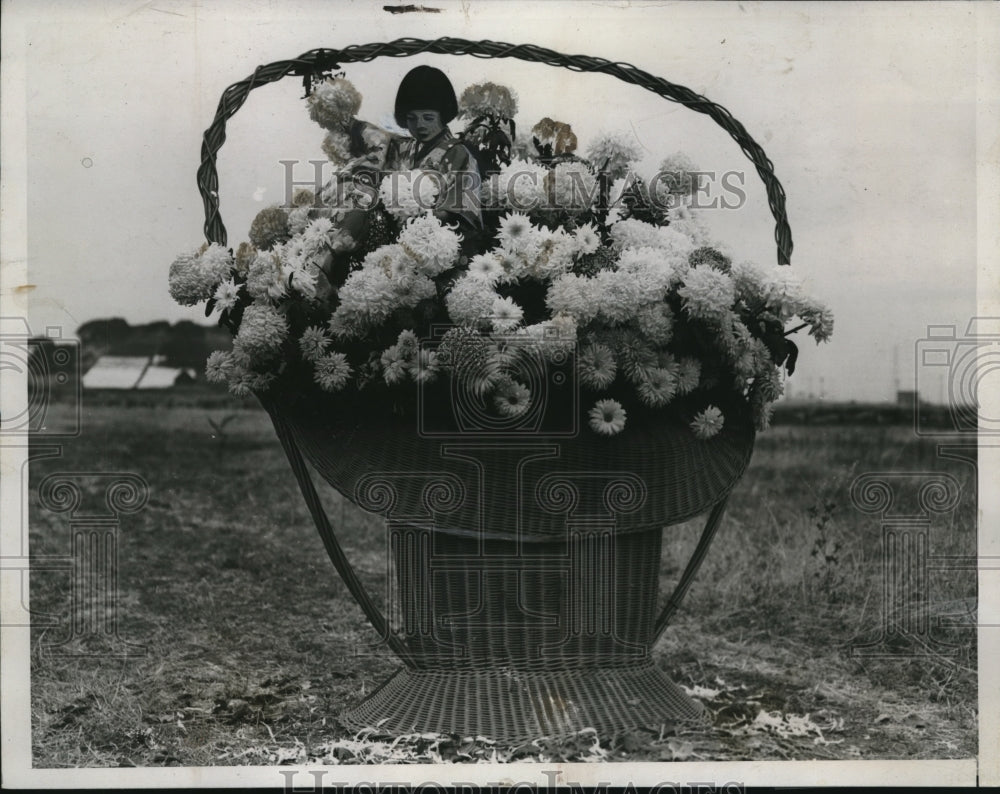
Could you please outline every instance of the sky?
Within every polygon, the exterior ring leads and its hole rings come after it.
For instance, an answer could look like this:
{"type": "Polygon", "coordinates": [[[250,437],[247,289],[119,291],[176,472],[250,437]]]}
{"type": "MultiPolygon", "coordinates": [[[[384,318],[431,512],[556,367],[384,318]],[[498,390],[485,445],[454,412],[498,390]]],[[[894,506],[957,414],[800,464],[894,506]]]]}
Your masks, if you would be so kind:
{"type": "MultiPolygon", "coordinates": [[[[998,21],[979,4],[734,3],[432,2],[442,13],[388,14],[380,3],[311,2],[20,2],[4,4],[3,49],[7,72],[23,70],[23,116],[5,118],[5,234],[11,235],[11,203],[24,210],[26,274],[8,258],[0,278],[5,315],[26,314],[35,333],[57,326],[68,337],[86,320],[118,316],[132,323],[186,319],[206,322],[202,310],[176,306],[167,293],[167,269],[174,256],[202,243],[203,213],[195,178],[203,130],[211,123],[221,91],[262,65],[320,47],[442,36],[533,44],[625,62],[692,89],[729,109],[766,151],[784,188],[795,247],[791,264],[837,315],[834,339],[819,348],[806,336],[790,394],[838,400],[884,400],[915,386],[932,402],[947,398],[947,368],[926,366],[920,355],[929,326],[955,326],[958,345],[977,310],[977,272],[996,264],[996,249],[982,249],[980,189],[984,154],[982,107],[995,100],[982,80],[984,69],[995,75],[996,58],[984,51],[983,26],[998,21]],[[23,166],[8,167],[10,149],[20,140],[23,166]]],[[[703,210],[707,225],[735,258],[774,262],[773,224],[760,180],[734,141],[708,118],[612,78],[516,61],[447,55],[389,58],[344,67],[364,98],[359,116],[377,123],[388,115],[401,76],[422,62],[446,69],[457,90],[482,79],[505,83],[519,94],[518,123],[526,130],[544,115],[571,123],[583,147],[604,131],[633,131],[647,155],[639,166],[650,174],[662,157],[683,150],[704,170],[745,172],[747,200],[739,209],[703,210]]],[[[293,178],[308,179],[324,132],[306,116],[300,80],[290,78],[256,90],[229,123],[219,162],[221,207],[231,246],[245,238],[257,210],[284,199],[285,160],[299,161],[293,178]]]]}

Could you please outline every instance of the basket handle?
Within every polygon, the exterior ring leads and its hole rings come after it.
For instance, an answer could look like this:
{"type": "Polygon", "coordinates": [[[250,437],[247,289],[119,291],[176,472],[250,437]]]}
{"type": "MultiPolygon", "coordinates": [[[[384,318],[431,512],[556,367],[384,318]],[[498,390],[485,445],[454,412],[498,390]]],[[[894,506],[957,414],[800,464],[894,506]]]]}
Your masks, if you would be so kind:
{"type": "Polygon", "coordinates": [[[225,139],[226,121],[237,112],[253,89],[291,75],[304,77],[339,68],[342,63],[367,62],[379,57],[406,57],[423,53],[465,55],[482,58],[510,58],[562,67],[575,71],[604,73],[651,91],[668,100],[680,103],[694,111],[708,115],[731,136],[754,165],[766,188],[770,208],[776,223],[774,236],[777,246],[777,260],[780,265],[789,265],[793,244],[785,209],[785,193],[773,170],[773,164],[739,121],[724,108],[687,88],[653,76],[631,65],[583,55],[567,55],[533,45],[518,45],[489,41],[476,42],[454,38],[430,40],[404,38],[392,42],[350,46],[343,49],[318,49],[309,51],[295,59],[275,62],[258,68],[247,78],[231,85],[223,92],[214,120],[203,136],[201,164],[197,173],[197,181],[205,209],[205,234],[208,241],[225,245],[228,237],[219,212],[218,177],[215,158],[225,139]]]}

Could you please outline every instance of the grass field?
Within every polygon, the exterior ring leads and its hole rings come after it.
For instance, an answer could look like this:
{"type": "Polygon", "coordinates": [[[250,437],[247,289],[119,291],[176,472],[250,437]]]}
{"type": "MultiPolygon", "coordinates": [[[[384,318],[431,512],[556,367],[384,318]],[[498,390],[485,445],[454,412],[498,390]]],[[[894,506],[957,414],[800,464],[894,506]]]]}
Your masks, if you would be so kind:
{"type": "MultiPolygon", "coordinates": [[[[848,496],[853,478],[868,472],[934,472],[951,474],[963,485],[959,507],[932,520],[929,533],[931,558],[973,556],[976,548],[975,465],[938,455],[934,439],[918,438],[907,426],[777,426],[760,437],[751,467],[731,498],[726,521],[687,599],[655,652],[659,664],[711,710],[711,729],[679,731],[656,726],[615,737],[581,736],[508,749],[457,737],[410,737],[393,743],[374,733],[356,738],[336,722],[339,711],[358,702],[397,667],[337,578],[308,515],[265,413],[245,407],[85,406],[82,435],[65,443],[61,456],[37,460],[31,467],[30,541],[34,557],[70,553],[70,518],[40,506],[36,490],[46,475],[56,472],[131,472],[149,483],[149,503],[136,514],[122,516],[118,545],[119,635],[143,650],[121,658],[122,643],[86,634],[66,641],[73,591],[67,570],[35,570],[30,581],[32,611],[62,619],[32,628],[33,764],[41,767],[470,761],[480,759],[602,760],[869,759],[966,758],[976,755],[975,571],[931,571],[922,606],[933,620],[953,623],[919,636],[893,659],[851,657],[851,645],[878,637],[884,614],[880,519],[857,510],[848,496]],[[221,437],[209,424],[231,416],[221,437]]],[[[325,497],[330,514],[342,522],[342,540],[370,591],[384,592],[385,538],[379,519],[359,512],[330,491],[325,497]]],[[[701,528],[693,523],[667,529],[660,575],[664,592],[675,582],[701,528]]],[[[916,487],[904,487],[897,509],[911,507],[916,487]]],[[[95,479],[81,512],[104,492],[95,479]]],[[[84,602],[88,610],[107,610],[107,604],[84,602]]],[[[53,423],[67,406],[53,405],[53,423]]]]}

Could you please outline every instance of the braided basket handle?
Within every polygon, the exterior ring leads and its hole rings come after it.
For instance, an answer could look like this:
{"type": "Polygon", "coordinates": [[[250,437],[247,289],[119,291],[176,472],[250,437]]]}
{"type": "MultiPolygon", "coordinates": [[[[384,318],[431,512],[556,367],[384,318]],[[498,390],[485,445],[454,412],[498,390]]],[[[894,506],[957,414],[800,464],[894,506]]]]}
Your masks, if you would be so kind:
{"type": "Polygon", "coordinates": [[[205,234],[208,241],[225,245],[228,237],[219,212],[218,179],[215,157],[225,140],[226,121],[237,112],[253,89],[291,75],[303,77],[339,68],[342,63],[367,62],[379,57],[407,57],[423,53],[465,55],[482,58],[512,58],[566,68],[573,71],[604,73],[651,91],[668,100],[680,103],[697,112],[706,114],[730,134],[754,165],[766,188],[770,208],[776,223],[775,236],[778,264],[789,264],[792,250],[792,240],[785,209],[785,193],[774,173],[771,161],[742,125],[723,107],[684,87],[653,76],[631,65],[582,55],[566,55],[534,45],[517,45],[488,41],[476,42],[453,38],[430,40],[404,38],[392,42],[350,46],[340,50],[318,49],[307,52],[295,59],[275,62],[258,68],[247,78],[231,85],[223,92],[214,120],[203,136],[201,164],[196,175],[205,210],[205,234]]]}

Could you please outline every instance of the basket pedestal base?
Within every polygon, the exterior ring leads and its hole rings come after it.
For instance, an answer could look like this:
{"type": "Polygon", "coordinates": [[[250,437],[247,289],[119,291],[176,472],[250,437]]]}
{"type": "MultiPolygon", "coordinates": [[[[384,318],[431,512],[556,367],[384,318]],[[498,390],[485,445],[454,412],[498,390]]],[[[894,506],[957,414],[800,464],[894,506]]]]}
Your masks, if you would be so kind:
{"type": "Polygon", "coordinates": [[[488,737],[500,743],[514,744],[547,736],[564,736],[592,727],[601,736],[608,736],[631,728],[707,724],[704,707],[689,697],[651,661],[632,667],[530,672],[511,670],[424,671],[400,669],[361,704],[340,714],[340,720],[351,730],[377,727],[381,733],[398,734],[435,732],[488,737]]]}

